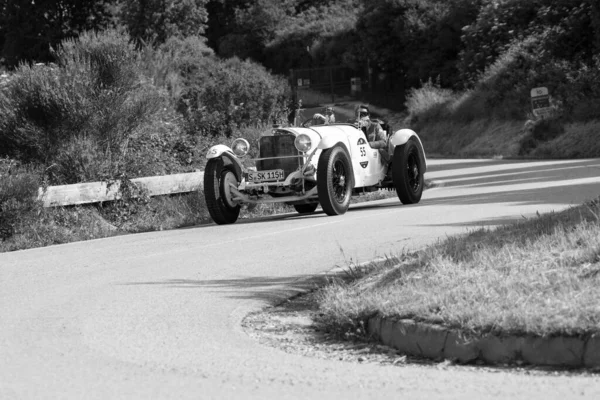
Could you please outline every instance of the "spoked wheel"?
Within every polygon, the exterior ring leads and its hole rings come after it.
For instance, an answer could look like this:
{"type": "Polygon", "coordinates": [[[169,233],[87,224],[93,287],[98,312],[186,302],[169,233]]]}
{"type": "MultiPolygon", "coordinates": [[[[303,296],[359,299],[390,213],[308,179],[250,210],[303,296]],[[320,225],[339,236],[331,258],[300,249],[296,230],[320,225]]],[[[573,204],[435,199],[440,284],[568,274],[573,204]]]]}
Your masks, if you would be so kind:
{"type": "Polygon", "coordinates": [[[422,195],[424,183],[423,175],[424,175],[422,159],[420,152],[420,148],[414,140],[410,139],[406,144],[395,147],[392,165],[392,174],[393,182],[400,200],[404,204],[413,204],[419,202],[422,195]]]}
{"type": "Polygon", "coordinates": [[[338,215],[343,214],[348,210],[350,202],[353,185],[353,179],[351,166],[349,157],[345,149],[339,145],[322,152],[319,159],[317,174],[317,184],[319,201],[323,209],[327,215],[338,215]]]}
{"type": "Polygon", "coordinates": [[[233,193],[231,190],[231,185],[238,186],[239,182],[233,170],[230,166],[223,166],[222,161],[215,159],[210,159],[207,163],[204,176],[204,188],[206,204],[210,215],[214,222],[218,224],[227,224],[234,223],[238,218],[241,206],[233,199],[233,193]]]}
{"type": "Polygon", "coordinates": [[[294,205],[295,210],[299,213],[302,214],[313,213],[316,209],[318,207],[318,203],[312,203],[308,204],[298,204],[294,205]]]}

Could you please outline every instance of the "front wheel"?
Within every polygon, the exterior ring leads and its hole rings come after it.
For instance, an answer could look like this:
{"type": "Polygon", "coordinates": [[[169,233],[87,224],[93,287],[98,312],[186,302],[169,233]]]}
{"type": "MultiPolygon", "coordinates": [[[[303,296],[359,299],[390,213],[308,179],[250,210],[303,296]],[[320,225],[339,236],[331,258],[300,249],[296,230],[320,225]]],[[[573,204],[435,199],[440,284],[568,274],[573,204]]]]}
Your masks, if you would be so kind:
{"type": "Polygon", "coordinates": [[[419,146],[414,140],[410,139],[405,145],[395,146],[392,164],[392,176],[393,182],[400,200],[403,204],[411,204],[418,203],[421,198],[423,190],[423,177],[424,173],[423,168],[422,157],[419,146]]]}
{"type": "Polygon", "coordinates": [[[317,174],[317,185],[319,201],[324,212],[329,216],[343,214],[348,210],[350,202],[353,185],[353,179],[351,165],[349,157],[345,149],[339,145],[322,152],[319,158],[317,174]]]}
{"type": "Polygon", "coordinates": [[[214,222],[218,224],[230,224],[237,221],[240,211],[240,205],[234,200],[230,185],[232,184],[237,187],[239,183],[234,171],[230,166],[224,166],[221,160],[214,159],[210,159],[207,163],[204,176],[204,190],[207,207],[210,215],[214,222]]]}
{"type": "Polygon", "coordinates": [[[298,204],[294,205],[295,210],[300,214],[304,214],[313,213],[316,209],[318,207],[318,203],[312,203],[308,204],[298,204]]]}

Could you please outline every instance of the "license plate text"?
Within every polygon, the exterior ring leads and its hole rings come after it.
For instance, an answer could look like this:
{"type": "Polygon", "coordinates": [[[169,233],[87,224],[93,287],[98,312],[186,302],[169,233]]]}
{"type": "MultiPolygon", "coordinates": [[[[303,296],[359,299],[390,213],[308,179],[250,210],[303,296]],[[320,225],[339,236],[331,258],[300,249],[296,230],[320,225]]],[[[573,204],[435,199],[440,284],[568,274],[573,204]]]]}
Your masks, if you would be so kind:
{"type": "Polygon", "coordinates": [[[258,182],[275,181],[279,181],[284,179],[284,172],[281,168],[276,170],[256,171],[252,171],[248,173],[248,183],[258,182]]]}

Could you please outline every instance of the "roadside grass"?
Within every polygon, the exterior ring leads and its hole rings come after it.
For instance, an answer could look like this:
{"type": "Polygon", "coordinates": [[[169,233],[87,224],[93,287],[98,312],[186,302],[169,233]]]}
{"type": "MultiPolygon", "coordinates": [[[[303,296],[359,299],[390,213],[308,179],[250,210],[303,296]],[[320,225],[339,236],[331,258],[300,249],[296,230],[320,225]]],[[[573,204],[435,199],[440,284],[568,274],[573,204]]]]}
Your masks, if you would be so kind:
{"type": "Polygon", "coordinates": [[[486,157],[501,156],[506,158],[518,156],[520,148],[520,142],[526,133],[523,129],[524,122],[514,121],[485,120],[481,119],[465,123],[445,120],[439,121],[433,121],[425,125],[418,133],[429,156],[436,155],[442,155],[446,157],[486,157]]]}
{"type": "Polygon", "coordinates": [[[467,122],[446,120],[430,121],[416,129],[422,141],[428,157],[455,157],[459,158],[482,157],[524,158],[545,159],[567,159],[600,157],[600,120],[595,120],[584,122],[575,122],[564,124],[560,121],[550,121],[546,124],[525,119],[521,121],[511,120],[490,120],[478,119],[467,122]],[[544,128],[551,132],[546,133],[544,128]]]}
{"type": "Polygon", "coordinates": [[[40,205],[28,210],[21,210],[19,218],[10,221],[11,236],[0,242],[0,252],[20,250],[128,234],[173,229],[209,222],[210,218],[201,198],[197,192],[189,194],[155,197],[148,199],[109,202],[102,204],[46,208],[40,205]]]}
{"type": "MultiPolygon", "coordinates": [[[[166,230],[205,224],[212,222],[205,203],[203,191],[167,196],[147,197],[143,196],[100,204],[45,208],[38,202],[30,200],[27,207],[14,201],[0,202],[4,207],[4,212],[0,213],[0,231],[6,230],[6,236],[0,236],[0,253],[79,241],[103,238],[134,233],[166,230]]],[[[281,204],[260,204],[254,207],[243,206],[240,215],[240,219],[258,218],[285,213],[297,213],[292,206],[281,204]]],[[[353,203],[384,199],[397,196],[394,191],[378,191],[353,199],[353,203]]],[[[13,178],[17,183],[20,191],[27,190],[28,198],[33,199],[31,185],[38,185],[30,175],[26,178],[13,178]]],[[[11,186],[5,185],[4,192],[11,188],[11,193],[18,191],[11,186]]]]}
{"type": "Polygon", "coordinates": [[[440,87],[439,82],[426,81],[421,88],[411,90],[406,101],[406,115],[403,119],[401,114],[385,116],[395,127],[402,126],[411,128],[418,133],[429,156],[462,157],[547,158],[545,159],[600,157],[600,142],[599,138],[600,122],[596,114],[596,98],[585,102],[569,99],[572,110],[556,98],[551,101],[551,114],[544,118],[533,117],[526,95],[517,95],[512,84],[502,84],[505,80],[513,82],[507,66],[512,61],[512,56],[498,62],[495,66],[489,69],[475,89],[457,92],[440,87]]]}
{"type": "Polygon", "coordinates": [[[557,335],[582,336],[600,333],[600,218],[600,199],[557,213],[548,214],[492,230],[482,229],[460,236],[452,237],[422,250],[391,257],[386,263],[369,265],[367,272],[351,268],[352,273],[345,275],[353,279],[335,279],[320,293],[321,322],[332,330],[345,335],[363,327],[366,320],[375,315],[398,319],[410,319],[457,328],[472,334],[494,333],[547,336],[557,335]]]}
{"type": "Polygon", "coordinates": [[[589,122],[570,123],[565,126],[563,134],[549,141],[537,144],[536,148],[531,153],[531,157],[544,158],[562,158],[566,159],[579,158],[594,158],[600,156],[600,121],[587,121],[589,122]]]}

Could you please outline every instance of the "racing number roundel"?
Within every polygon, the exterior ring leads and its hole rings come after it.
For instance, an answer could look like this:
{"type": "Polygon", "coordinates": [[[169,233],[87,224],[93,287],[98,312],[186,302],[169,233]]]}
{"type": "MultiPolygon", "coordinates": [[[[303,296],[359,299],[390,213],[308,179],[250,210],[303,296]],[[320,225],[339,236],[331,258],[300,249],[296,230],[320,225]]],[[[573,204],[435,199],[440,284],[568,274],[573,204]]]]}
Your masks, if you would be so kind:
{"type": "MultiPolygon", "coordinates": [[[[366,146],[367,143],[365,139],[361,138],[358,141],[357,145],[359,146],[360,157],[364,159],[367,155],[367,151],[366,146]]],[[[366,168],[368,165],[368,161],[361,161],[360,164],[362,168],[366,168]]]]}

